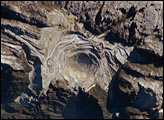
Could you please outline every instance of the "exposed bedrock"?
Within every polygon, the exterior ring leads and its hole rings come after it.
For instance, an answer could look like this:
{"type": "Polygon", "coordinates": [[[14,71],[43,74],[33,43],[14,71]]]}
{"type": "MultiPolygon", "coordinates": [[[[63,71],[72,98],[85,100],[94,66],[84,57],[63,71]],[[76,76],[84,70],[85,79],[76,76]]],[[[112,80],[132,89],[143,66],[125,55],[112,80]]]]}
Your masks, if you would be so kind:
{"type": "Polygon", "coordinates": [[[135,48],[133,52],[131,52],[131,56],[128,58],[131,63],[129,62],[125,63],[122,67],[120,67],[118,71],[115,75],[110,83],[109,88],[107,102],[108,100],[107,106],[108,110],[114,113],[114,118],[158,118],[161,114],[162,113],[158,112],[163,110],[163,63],[162,65],[163,58],[154,56],[151,56],[151,58],[149,58],[148,53],[143,52],[142,53],[140,49],[135,48]],[[137,55],[138,59],[134,58],[134,54],[137,55]]]}
{"type": "Polygon", "coordinates": [[[55,2],[56,5],[62,8],[65,8],[68,12],[73,14],[77,16],[77,20],[83,23],[84,23],[84,28],[89,31],[93,34],[99,35],[105,32],[104,39],[112,43],[118,42],[123,44],[124,45],[132,46],[136,46],[140,48],[144,48],[145,50],[149,50],[149,52],[153,53],[160,56],[164,56],[162,51],[163,47],[163,7],[162,2],[158,2],[154,1],[150,2],[146,1],[120,1],[114,2],[116,1],[107,2],[101,1],[93,2],[95,1],[89,2],[85,1],[81,2],[80,1],[74,2],[70,1],[68,2],[55,2]]]}
{"type": "Polygon", "coordinates": [[[91,1],[57,1],[39,2],[27,1],[21,2],[3,1],[1,4],[1,91],[1,118],[161,118],[163,114],[163,23],[163,2],[115,1],[99,1],[95,2],[91,1]]]}

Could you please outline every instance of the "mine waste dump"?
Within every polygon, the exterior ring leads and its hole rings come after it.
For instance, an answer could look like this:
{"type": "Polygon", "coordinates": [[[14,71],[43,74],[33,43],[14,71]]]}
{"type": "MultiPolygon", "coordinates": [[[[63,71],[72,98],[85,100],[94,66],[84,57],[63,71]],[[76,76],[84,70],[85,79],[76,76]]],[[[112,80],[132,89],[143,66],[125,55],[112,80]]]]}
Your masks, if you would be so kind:
{"type": "Polygon", "coordinates": [[[31,1],[27,2],[3,2],[1,4],[1,118],[5,118],[12,119],[17,118],[32,119],[36,118],[45,119],[79,118],[114,119],[118,118],[141,119],[146,118],[150,119],[159,118],[163,118],[163,27],[163,16],[163,11],[163,2],[126,2],[98,1],[100,2],[84,1],[64,1],[46,2],[42,1],[34,2],[31,1]]]}

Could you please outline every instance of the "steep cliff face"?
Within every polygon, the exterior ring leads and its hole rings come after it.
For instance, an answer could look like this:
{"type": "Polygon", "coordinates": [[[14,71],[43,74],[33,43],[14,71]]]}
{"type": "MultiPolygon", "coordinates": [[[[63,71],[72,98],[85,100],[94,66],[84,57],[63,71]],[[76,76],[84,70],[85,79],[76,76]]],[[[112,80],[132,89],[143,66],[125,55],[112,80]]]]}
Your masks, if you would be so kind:
{"type": "Polygon", "coordinates": [[[91,2],[74,1],[36,2],[14,2],[1,2],[1,114],[2,118],[132,118],[163,118],[163,2],[116,2],[109,1],[91,2]]]}

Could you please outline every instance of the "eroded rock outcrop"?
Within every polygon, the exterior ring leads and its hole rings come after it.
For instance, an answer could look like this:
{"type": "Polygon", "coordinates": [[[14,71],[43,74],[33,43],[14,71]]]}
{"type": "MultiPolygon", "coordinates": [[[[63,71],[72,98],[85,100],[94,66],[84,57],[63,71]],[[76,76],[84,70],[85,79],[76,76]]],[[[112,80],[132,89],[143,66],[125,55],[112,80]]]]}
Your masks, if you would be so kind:
{"type": "Polygon", "coordinates": [[[163,12],[162,14],[163,7],[162,2],[96,2],[84,2],[80,1],[74,2],[57,1],[53,2],[1,2],[1,70],[2,74],[1,81],[1,96],[2,104],[1,111],[2,118],[32,118],[123,118],[157,118],[163,114],[162,110],[163,98],[163,32],[163,12]]]}

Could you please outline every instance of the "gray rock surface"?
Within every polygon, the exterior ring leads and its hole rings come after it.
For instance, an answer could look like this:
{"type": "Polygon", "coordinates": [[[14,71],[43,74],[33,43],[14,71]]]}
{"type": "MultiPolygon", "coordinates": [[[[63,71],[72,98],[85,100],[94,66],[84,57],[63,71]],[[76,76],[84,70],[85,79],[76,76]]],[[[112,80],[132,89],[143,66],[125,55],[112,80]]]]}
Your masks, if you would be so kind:
{"type": "Polygon", "coordinates": [[[157,1],[148,2],[144,1],[100,1],[96,2],[92,1],[50,1],[46,2],[42,1],[38,2],[28,1],[21,2],[7,1],[1,2],[1,70],[2,74],[1,79],[1,118],[92,118],[159,118],[163,117],[163,38],[163,2],[157,1]]]}

